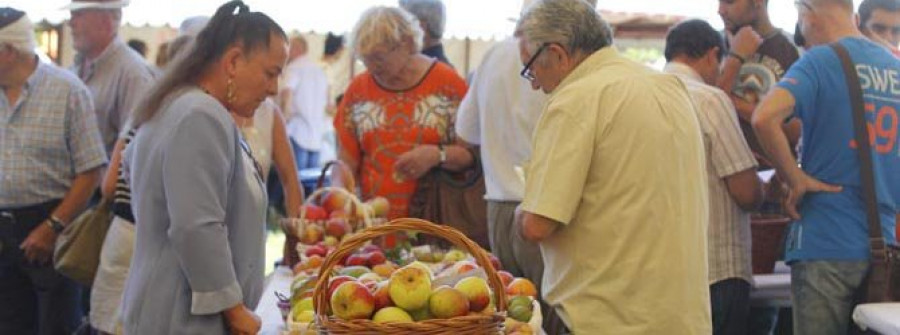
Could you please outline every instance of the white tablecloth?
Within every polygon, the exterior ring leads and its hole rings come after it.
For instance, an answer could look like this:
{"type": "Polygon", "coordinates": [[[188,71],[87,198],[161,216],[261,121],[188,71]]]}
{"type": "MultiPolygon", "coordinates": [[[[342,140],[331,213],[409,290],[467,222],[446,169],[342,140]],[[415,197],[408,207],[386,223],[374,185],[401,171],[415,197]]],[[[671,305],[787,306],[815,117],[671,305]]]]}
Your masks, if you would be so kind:
{"type": "Polygon", "coordinates": [[[791,284],[790,273],[790,268],[786,266],[783,262],[777,262],[773,274],[758,274],[753,276],[755,282],[755,286],[751,292],[751,305],[761,307],[791,307],[791,295],[790,288],[791,284]]]}
{"type": "Polygon", "coordinates": [[[293,275],[291,270],[285,267],[277,267],[269,279],[264,291],[263,295],[255,311],[256,314],[260,316],[262,323],[260,334],[265,335],[280,335],[285,329],[280,310],[277,304],[278,300],[274,292],[278,292],[286,296],[290,296],[290,286],[293,279],[293,275]]]}
{"type": "Polygon", "coordinates": [[[877,303],[875,304],[862,304],[857,306],[853,313],[853,319],[855,323],[865,330],[871,330],[886,335],[900,335],[900,303],[877,303]]]}

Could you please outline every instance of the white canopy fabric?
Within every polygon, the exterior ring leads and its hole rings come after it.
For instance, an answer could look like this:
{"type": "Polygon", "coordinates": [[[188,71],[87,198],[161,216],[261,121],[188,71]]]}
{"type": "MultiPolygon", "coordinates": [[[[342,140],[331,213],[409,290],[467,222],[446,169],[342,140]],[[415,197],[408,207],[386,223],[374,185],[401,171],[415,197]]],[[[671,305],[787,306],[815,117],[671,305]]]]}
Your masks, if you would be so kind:
{"type": "MultiPolygon", "coordinates": [[[[362,12],[367,8],[377,5],[396,5],[398,0],[246,0],[252,10],[265,12],[288,30],[324,32],[331,31],[341,33],[350,31],[362,12]]],[[[512,20],[518,16],[523,0],[444,0],[448,16],[446,37],[499,38],[511,35],[514,27],[512,20]]],[[[199,15],[211,15],[224,0],[131,0],[130,6],[124,10],[124,20],[134,25],[168,25],[177,27],[184,18],[199,15]]],[[[598,0],[598,8],[611,11],[657,13],[706,19],[715,27],[719,28],[723,26],[717,13],[719,0],[598,0]]],[[[69,17],[69,12],[60,9],[70,0],[6,0],[4,5],[26,11],[33,20],[39,21],[43,19],[56,23],[64,21],[69,17]]],[[[792,33],[797,18],[793,0],[769,0],[769,6],[774,24],[792,33]]]]}

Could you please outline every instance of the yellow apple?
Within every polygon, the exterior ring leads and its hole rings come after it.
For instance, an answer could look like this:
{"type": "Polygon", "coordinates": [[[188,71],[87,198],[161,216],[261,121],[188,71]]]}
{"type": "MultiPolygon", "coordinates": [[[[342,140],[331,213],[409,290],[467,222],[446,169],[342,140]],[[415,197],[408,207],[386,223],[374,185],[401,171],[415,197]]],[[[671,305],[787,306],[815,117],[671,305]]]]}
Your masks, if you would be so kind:
{"type": "Polygon", "coordinates": [[[466,315],[469,311],[469,301],[463,293],[447,286],[441,286],[432,292],[429,298],[429,309],[432,315],[438,318],[446,319],[466,315]]]}
{"type": "Polygon", "coordinates": [[[377,311],[374,316],[373,321],[378,323],[391,322],[413,322],[413,318],[407,312],[400,308],[396,307],[386,307],[377,311]]]}
{"type": "Polygon", "coordinates": [[[429,273],[419,267],[410,265],[395,271],[391,276],[389,283],[389,296],[395,305],[407,311],[413,311],[425,307],[428,303],[431,292],[431,278],[429,273]]]}

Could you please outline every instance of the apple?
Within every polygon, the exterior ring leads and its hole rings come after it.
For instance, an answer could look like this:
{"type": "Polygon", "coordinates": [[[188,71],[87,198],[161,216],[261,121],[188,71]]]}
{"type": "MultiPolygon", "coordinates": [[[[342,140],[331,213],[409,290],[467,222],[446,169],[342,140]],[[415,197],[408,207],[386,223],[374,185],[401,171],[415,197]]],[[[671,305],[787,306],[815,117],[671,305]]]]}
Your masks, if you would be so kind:
{"type": "Polygon", "coordinates": [[[410,311],[410,314],[415,321],[420,321],[432,319],[434,317],[433,316],[427,306],[418,310],[410,311]]]}
{"type": "Polygon", "coordinates": [[[301,207],[301,212],[305,209],[305,219],[312,221],[326,220],[328,217],[328,213],[321,207],[311,204],[306,204],[301,207]]]}
{"type": "Polygon", "coordinates": [[[374,298],[368,289],[360,283],[349,281],[340,284],[331,296],[330,301],[331,309],[335,316],[344,320],[367,319],[371,317],[374,311],[375,303],[374,298]]]}
{"type": "Polygon", "coordinates": [[[426,307],[428,304],[431,293],[431,275],[420,267],[410,265],[395,271],[391,276],[389,283],[389,295],[391,299],[397,306],[409,311],[417,310],[426,307]]]}
{"type": "Polygon", "coordinates": [[[508,315],[512,318],[518,321],[523,322],[528,322],[531,320],[533,311],[533,306],[529,305],[515,305],[517,306],[510,307],[508,311],[508,315]]]}
{"type": "Polygon", "coordinates": [[[313,301],[312,297],[306,297],[301,300],[291,308],[297,308],[301,310],[301,311],[306,310],[313,310],[313,301]]]}
{"type": "Polygon", "coordinates": [[[320,257],[325,257],[327,249],[325,247],[318,245],[314,245],[307,248],[304,254],[308,257],[315,255],[322,256],[320,257]]]}
{"type": "Polygon", "coordinates": [[[378,274],[371,272],[367,272],[369,273],[365,273],[358,277],[358,281],[362,283],[363,282],[369,280],[367,281],[372,281],[376,283],[381,281],[384,279],[379,275],[378,274]]]}
{"type": "Polygon", "coordinates": [[[371,217],[374,217],[373,213],[374,211],[369,204],[363,203],[360,207],[354,204],[352,210],[354,215],[353,218],[359,220],[363,220],[367,214],[371,217]]]}
{"type": "MultiPolygon", "coordinates": [[[[336,246],[339,242],[339,241],[336,237],[332,236],[325,236],[323,240],[323,245],[328,247],[332,247],[336,246]]],[[[326,251],[326,255],[330,252],[333,248],[327,248],[326,251]]]]}
{"type": "Polygon", "coordinates": [[[345,219],[341,218],[332,218],[327,221],[325,228],[326,235],[335,237],[336,239],[340,239],[347,234],[352,230],[350,226],[345,219]]]}
{"type": "Polygon", "coordinates": [[[488,254],[489,259],[495,270],[499,270],[498,271],[502,269],[500,261],[496,256],[492,254],[488,254]]]}
{"type": "Polygon", "coordinates": [[[442,260],[446,262],[457,262],[465,260],[468,257],[466,253],[462,251],[457,249],[453,249],[453,250],[448,251],[444,256],[442,260]]]}
{"type": "Polygon", "coordinates": [[[365,254],[366,262],[369,266],[375,266],[383,263],[387,260],[383,252],[379,251],[374,251],[367,254],[365,254]]]}
{"type": "Polygon", "coordinates": [[[394,264],[389,262],[384,262],[386,263],[379,264],[372,267],[373,272],[385,278],[387,278],[391,276],[391,275],[397,268],[394,264]]]}
{"type": "Polygon", "coordinates": [[[470,311],[469,301],[463,293],[447,286],[441,286],[432,292],[429,298],[429,311],[437,318],[446,319],[465,315],[470,311]]]}
{"type": "Polygon", "coordinates": [[[373,252],[378,251],[382,251],[381,247],[377,246],[379,245],[372,244],[368,244],[360,249],[360,252],[364,254],[373,252]]]}
{"type": "Polygon", "coordinates": [[[367,263],[366,257],[362,255],[356,254],[355,254],[348,257],[345,263],[345,265],[350,266],[365,266],[367,263]]]}
{"type": "Polygon", "coordinates": [[[292,309],[292,318],[294,322],[306,324],[313,322],[315,315],[314,310],[298,310],[292,309]]]}
{"type": "Polygon", "coordinates": [[[345,282],[354,282],[356,279],[353,277],[348,276],[344,275],[340,275],[342,276],[337,276],[330,279],[329,282],[329,289],[328,294],[329,296],[333,296],[335,291],[339,286],[345,282]]]}
{"type": "Polygon", "coordinates": [[[419,268],[423,270],[428,274],[430,279],[434,277],[434,273],[432,269],[427,265],[426,264],[419,261],[415,261],[404,267],[415,267],[419,268]]]}
{"type": "Polygon", "coordinates": [[[336,210],[342,210],[352,201],[346,193],[338,191],[330,191],[325,194],[321,201],[321,205],[326,211],[332,215],[336,210]]]}
{"type": "Polygon", "coordinates": [[[390,204],[387,198],[379,196],[374,198],[373,198],[366,202],[372,209],[372,213],[374,217],[383,218],[387,217],[390,208],[390,204]]]}
{"type": "Polygon", "coordinates": [[[303,244],[313,245],[321,241],[324,234],[324,230],[321,226],[314,224],[306,224],[301,228],[298,235],[300,242],[305,243],[303,244]]]}
{"type": "Polygon", "coordinates": [[[387,307],[377,311],[373,317],[373,321],[377,323],[392,322],[413,322],[413,319],[407,312],[400,308],[394,307],[387,307]]]}
{"type": "Polygon", "coordinates": [[[461,275],[478,268],[477,264],[474,263],[469,261],[461,261],[454,264],[453,269],[455,272],[455,274],[459,274],[461,275]]]}
{"type": "Polygon", "coordinates": [[[338,271],[339,275],[349,276],[355,278],[360,278],[363,274],[371,273],[370,269],[364,266],[357,266],[348,266],[338,271]]]}
{"type": "Polygon", "coordinates": [[[296,281],[292,286],[291,291],[292,292],[291,299],[291,303],[294,304],[299,303],[303,298],[312,297],[318,277],[317,275],[306,277],[306,278],[300,281],[296,281]]]}
{"type": "Polygon", "coordinates": [[[533,303],[534,299],[529,296],[514,296],[508,300],[508,309],[517,306],[526,306],[530,308],[533,308],[533,303]]]}
{"type": "Polygon", "coordinates": [[[483,278],[477,277],[468,277],[458,281],[454,288],[466,296],[469,302],[470,311],[481,311],[490,304],[491,298],[490,289],[487,283],[483,278]]]}
{"type": "Polygon", "coordinates": [[[514,278],[507,286],[507,294],[510,296],[524,295],[529,296],[533,298],[537,298],[537,290],[534,284],[530,280],[523,278],[514,278]]]}
{"type": "Polygon", "coordinates": [[[498,276],[500,279],[504,287],[507,287],[511,281],[515,278],[512,274],[506,271],[500,270],[502,271],[497,271],[498,276]]]}
{"type": "Polygon", "coordinates": [[[375,305],[376,311],[385,307],[394,306],[394,303],[391,301],[389,293],[389,281],[382,281],[378,283],[372,292],[375,299],[375,305]]]}

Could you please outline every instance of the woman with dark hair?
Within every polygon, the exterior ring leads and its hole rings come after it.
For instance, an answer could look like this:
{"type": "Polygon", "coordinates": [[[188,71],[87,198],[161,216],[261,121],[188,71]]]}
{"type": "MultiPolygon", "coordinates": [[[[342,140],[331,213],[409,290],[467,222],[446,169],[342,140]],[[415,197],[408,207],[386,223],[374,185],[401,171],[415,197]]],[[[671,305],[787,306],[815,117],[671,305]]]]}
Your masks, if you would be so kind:
{"type": "Polygon", "coordinates": [[[136,110],[133,121],[137,134],[124,155],[133,192],[131,201],[137,225],[134,253],[123,299],[123,329],[127,334],[257,334],[261,325],[259,318],[252,312],[261,297],[263,282],[266,195],[260,171],[229,112],[249,118],[266,97],[277,93],[277,80],[287,57],[286,35],[276,23],[263,13],[253,12],[241,1],[231,1],[220,7],[190,47],[173,60],[136,110]]]}

